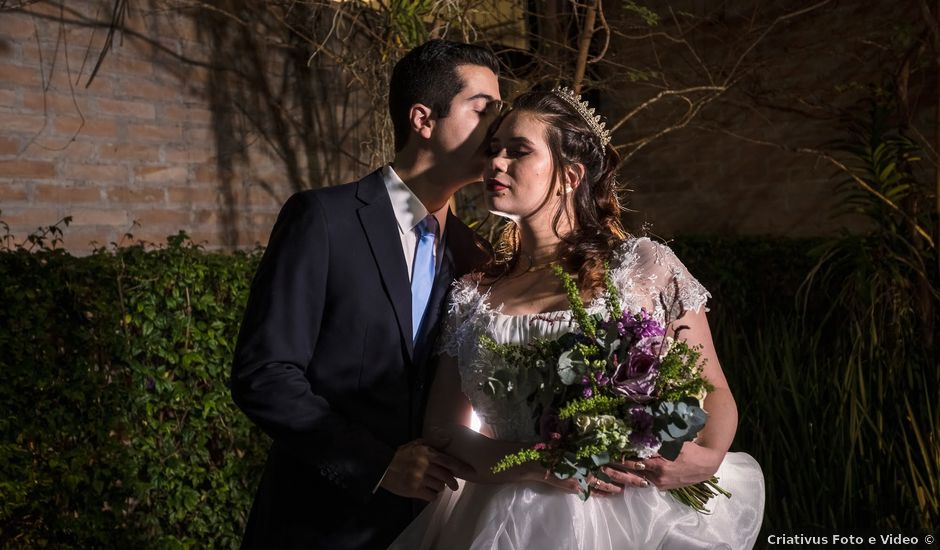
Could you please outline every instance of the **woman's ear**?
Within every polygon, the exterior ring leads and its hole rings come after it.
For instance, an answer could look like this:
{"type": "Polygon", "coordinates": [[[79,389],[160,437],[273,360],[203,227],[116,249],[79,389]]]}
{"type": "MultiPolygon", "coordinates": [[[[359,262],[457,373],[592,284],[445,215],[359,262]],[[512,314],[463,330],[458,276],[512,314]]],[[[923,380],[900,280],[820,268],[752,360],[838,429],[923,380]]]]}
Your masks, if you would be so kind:
{"type": "Polygon", "coordinates": [[[565,192],[572,192],[578,188],[584,177],[585,171],[584,165],[580,163],[573,163],[564,167],[563,172],[565,192]]]}
{"type": "Polygon", "coordinates": [[[431,116],[433,111],[425,105],[418,103],[411,106],[409,113],[410,128],[424,139],[430,138],[434,125],[434,121],[431,116]]]}

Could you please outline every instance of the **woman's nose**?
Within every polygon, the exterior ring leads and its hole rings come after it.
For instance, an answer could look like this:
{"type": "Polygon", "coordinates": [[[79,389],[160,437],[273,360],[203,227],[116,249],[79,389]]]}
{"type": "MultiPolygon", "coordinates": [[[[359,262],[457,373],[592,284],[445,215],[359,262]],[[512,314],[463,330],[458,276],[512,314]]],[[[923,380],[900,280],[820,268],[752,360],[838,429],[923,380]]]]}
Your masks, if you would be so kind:
{"type": "Polygon", "coordinates": [[[496,155],[491,157],[489,161],[489,167],[491,172],[496,173],[501,172],[505,172],[506,168],[507,160],[505,156],[501,152],[496,155]]]}

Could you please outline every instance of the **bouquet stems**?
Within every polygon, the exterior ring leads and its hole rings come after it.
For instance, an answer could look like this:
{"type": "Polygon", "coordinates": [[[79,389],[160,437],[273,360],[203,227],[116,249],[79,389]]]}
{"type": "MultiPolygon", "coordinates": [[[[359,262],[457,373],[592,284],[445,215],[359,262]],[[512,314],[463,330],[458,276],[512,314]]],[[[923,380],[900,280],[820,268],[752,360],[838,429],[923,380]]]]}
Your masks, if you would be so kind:
{"type": "Polygon", "coordinates": [[[712,512],[706,508],[707,502],[712,498],[720,494],[728,498],[731,498],[731,493],[722,488],[718,484],[718,478],[713,475],[710,479],[693,485],[670,490],[669,494],[679,502],[689,506],[698,512],[706,515],[712,512]]]}

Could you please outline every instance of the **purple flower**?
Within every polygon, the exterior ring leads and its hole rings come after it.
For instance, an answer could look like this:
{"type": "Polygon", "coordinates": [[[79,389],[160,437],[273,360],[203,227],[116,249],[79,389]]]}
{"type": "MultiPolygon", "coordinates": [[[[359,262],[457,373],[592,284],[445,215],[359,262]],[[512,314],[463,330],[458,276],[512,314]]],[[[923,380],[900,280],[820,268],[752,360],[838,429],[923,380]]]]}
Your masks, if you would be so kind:
{"type": "Polygon", "coordinates": [[[539,434],[544,440],[555,439],[559,439],[562,435],[567,434],[570,430],[569,421],[561,421],[558,416],[558,410],[552,407],[547,407],[539,418],[539,434]]]}
{"type": "Polygon", "coordinates": [[[645,337],[635,342],[631,351],[636,350],[649,355],[653,355],[658,357],[662,355],[663,347],[665,343],[665,338],[662,336],[651,336],[649,337],[645,337]]]}
{"type": "Polygon", "coordinates": [[[641,407],[634,407],[629,410],[631,430],[629,437],[630,442],[635,446],[640,446],[650,448],[654,448],[659,444],[659,440],[653,432],[654,420],[653,416],[641,407]]]}
{"type": "Polygon", "coordinates": [[[665,336],[666,331],[643,307],[639,313],[633,316],[629,311],[625,311],[623,316],[618,325],[618,331],[621,336],[631,336],[635,340],[652,337],[660,337],[665,336]]]}
{"type": "Polygon", "coordinates": [[[614,390],[631,400],[638,403],[648,402],[655,398],[655,383],[658,376],[658,369],[660,361],[657,355],[634,347],[630,352],[628,359],[617,367],[611,380],[611,384],[614,390]]]}
{"type": "MultiPolygon", "coordinates": [[[[581,381],[583,387],[582,392],[582,397],[589,398],[593,396],[593,388],[590,377],[586,375],[583,375],[581,381]]],[[[599,380],[595,376],[595,381],[599,380]]]]}

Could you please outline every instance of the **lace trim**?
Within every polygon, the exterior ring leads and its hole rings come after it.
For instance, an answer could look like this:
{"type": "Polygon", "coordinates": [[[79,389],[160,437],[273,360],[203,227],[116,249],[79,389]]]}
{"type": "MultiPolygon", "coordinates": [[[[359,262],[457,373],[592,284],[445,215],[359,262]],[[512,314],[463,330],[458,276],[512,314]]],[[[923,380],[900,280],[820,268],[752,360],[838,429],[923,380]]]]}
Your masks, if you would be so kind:
{"type": "MultiPolygon", "coordinates": [[[[699,281],[692,276],[668,246],[645,237],[626,241],[615,251],[612,263],[611,276],[622,296],[639,295],[649,299],[654,309],[653,314],[655,318],[673,321],[688,311],[699,312],[706,304],[711,295],[699,281]],[[658,267],[661,272],[637,272],[644,255],[651,255],[651,264],[658,267]],[[666,281],[662,288],[656,284],[660,279],[661,274],[666,281]]],[[[469,343],[475,345],[481,331],[491,326],[494,315],[500,315],[502,306],[494,308],[487,302],[489,292],[481,293],[479,287],[483,275],[479,273],[471,273],[454,282],[452,287],[448,311],[438,351],[458,358],[463,347],[469,343]]],[[[603,296],[597,296],[586,306],[591,313],[602,311],[605,306],[603,296]]],[[[560,311],[514,316],[536,319],[550,315],[571,313],[560,311]]]]}

